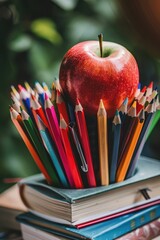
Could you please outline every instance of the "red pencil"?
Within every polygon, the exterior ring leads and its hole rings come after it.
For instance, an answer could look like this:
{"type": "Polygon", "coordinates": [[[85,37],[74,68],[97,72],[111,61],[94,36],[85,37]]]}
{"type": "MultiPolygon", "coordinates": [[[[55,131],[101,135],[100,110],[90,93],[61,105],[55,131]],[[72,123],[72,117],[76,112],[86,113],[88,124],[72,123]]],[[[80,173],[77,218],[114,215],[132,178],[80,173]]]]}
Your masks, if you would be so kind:
{"type": "Polygon", "coordinates": [[[146,93],[137,101],[136,111],[137,117],[141,111],[144,107],[146,102],[146,93]]]}
{"type": "Polygon", "coordinates": [[[150,96],[152,94],[153,88],[153,81],[151,81],[146,90],[146,97],[150,96]]]}
{"type": "Polygon", "coordinates": [[[78,128],[80,139],[80,141],[82,145],[83,150],[87,165],[88,165],[88,172],[86,173],[89,186],[92,187],[96,187],[96,181],[93,167],[92,158],[91,154],[89,141],[87,128],[86,126],[86,122],[84,112],[82,107],[78,99],[76,104],[75,109],[76,120],[78,128]]]}
{"type": "MultiPolygon", "coordinates": [[[[50,129],[47,119],[43,110],[42,107],[38,101],[35,97],[34,95],[31,95],[32,100],[31,105],[32,111],[36,112],[36,113],[42,120],[45,125],[49,130],[50,132],[50,129]]],[[[37,120],[36,121],[37,123],[37,120]]]]}
{"type": "Polygon", "coordinates": [[[68,161],[67,162],[71,170],[74,182],[76,188],[84,188],[83,183],[79,172],[77,166],[72,150],[70,143],[69,137],[69,133],[68,126],[62,115],[60,115],[60,129],[63,143],[64,147],[67,157],[68,161]]]}
{"type": "Polygon", "coordinates": [[[145,86],[144,86],[137,97],[135,98],[138,100],[140,100],[142,96],[143,96],[146,91],[147,87],[145,86]]]}
{"type": "Polygon", "coordinates": [[[67,124],[69,124],[69,119],[67,110],[66,105],[62,96],[62,93],[58,90],[57,89],[56,102],[59,113],[60,114],[62,114],[67,124]]]}

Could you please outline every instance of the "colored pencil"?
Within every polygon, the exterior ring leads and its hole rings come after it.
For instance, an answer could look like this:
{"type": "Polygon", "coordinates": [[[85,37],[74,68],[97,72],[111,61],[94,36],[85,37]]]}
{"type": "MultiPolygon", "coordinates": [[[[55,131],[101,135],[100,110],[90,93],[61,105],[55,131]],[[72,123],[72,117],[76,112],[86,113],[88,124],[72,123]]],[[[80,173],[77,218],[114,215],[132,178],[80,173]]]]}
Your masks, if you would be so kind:
{"type": "Polygon", "coordinates": [[[54,83],[52,83],[51,91],[51,95],[50,99],[53,105],[57,104],[56,103],[56,89],[54,83]]]}
{"type": "Polygon", "coordinates": [[[137,143],[131,160],[127,173],[126,178],[132,177],[134,173],[139,159],[141,153],[145,143],[147,134],[151,124],[154,117],[154,114],[153,103],[150,103],[145,110],[145,119],[143,127],[141,132],[137,143]]]}
{"type": "Polygon", "coordinates": [[[109,183],[109,174],[108,157],[108,145],[107,128],[107,114],[102,100],[100,100],[100,102],[97,114],[98,130],[98,134],[99,152],[100,172],[101,184],[102,185],[108,185],[109,183]]]}
{"type": "Polygon", "coordinates": [[[40,102],[42,107],[44,107],[44,93],[45,95],[44,90],[43,88],[39,82],[35,82],[35,89],[36,89],[39,96],[39,102],[40,102]]]}
{"type": "Polygon", "coordinates": [[[27,91],[30,95],[31,97],[31,95],[35,95],[35,93],[33,89],[31,87],[28,82],[24,82],[25,87],[27,91]]]}
{"type": "Polygon", "coordinates": [[[46,83],[44,82],[42,82],[43,90],[44,88],[44,93],[46,93],[50,99],[51,97],[51,93],[46,83]]]}
{"type": "Polygon", "coordinates": [[[22,116],[22,120],[24,124],[26,131],[27,131],[32,143],[42,160],[45,167],[51,178],[53,182],[56,186],[59,186],[60,184],[54,169],[47,151],[45,149],[43,143],[40,138],[38,134],[37,136],[37,133],[31,118],[30,117],[27,112],[24,111],[26,110],[22,110],[21,114],[22,116]]]}
{"type": "Polygon", "coordinates": [[[49,130],[50,132],[50,127],[47,119],[43,109],[41,105],[38,101],[34,95],[31,95],[32,100],[31,105],[32,110],[34,113],[34,118],[37,124],[38,124],[38,120],[37,119],[36,114],[40,117],[45,125],[49,130]]]}
{"type": "Polygon", "coordinates": [[[19,101],[15,101],[15,103],[13,100],[12,107],[19,113],[21,113],[21,105],[19,101]]]}
{"type": "Polygon", "coordinates": [[[67,179],[65,175],[62,167],[59,161],[58,154],[56,153],[55,146],[53,146],[53,142],[50,135],[48,130],[45,126],[40,118],[39,119],[39,128],[41,136],[45,144],[45,148],[46,147],[52,161],[55,169],[59,178],[61,182],[63,187],[68,188],[69,188],[69,185],[67,179]]]}
{"type": "Polygon", "coordinates": [[[137,117],[135,122],[134,125],[134,129],[133,127],[132,132],[130,138],[128,142],[124,153],[117,170],[116,177],[116,182],[120,182],[124,180],[125,179],[128,168],[133,154],[137,143],[142,129],[144,123],[144,119],[142,118],[137,117]]]}
{"type": "Polygon", "coordinates": [[[33,117],[32,114],[32,112],[30,106],[30,95],[24,87],[19,84],[18,86],[19,90],[20,98],[25,108],[25,109],[31,117],[33,117]]]}
{"type": "Polygon", "coordinates": [[[32,144],[28,136],[25,131],[23,126],[23,122],[21,117],[19,113],[18,113],[11,107],[10,106],[10,111],[11,119],[16,128],[24,142],[30,153],[39,169],[42,173],[46,179],[49,184],[51,184],[53,183],[52,179],[48,173],[45,166],[44,165],[42,161],[35,148],[32,144]]]}
{"type": "Polygon", "coordinates": [[[146,102],[149,103],[155,98],[158,93],[157,89],[154,89],[151,94],[151,95],[148,96],[146,102]]]}
{"type": "Polygon", "coordinates": [[[141,90],[139,94],[136,98],[136,100],[140,100],[142,96],[143,96],[146,91],[147,87],[145,85],[141,90]]]}
{"type": "Polygon", "coordinates": [[[112,124],[112,130],[113,138],[112,145],[111,160],[109,170],[110,168],[109,173],[109,180],[110,178],[109,182],[111,183],[115,183],[116,173],[118,161],[119,144],[120,140],[121,130],[121,121],[119,111],[117,110],[114,117],[112,124]]]}
{"type": "Polygon", "coordinates": [[[77,158],[77,162],[79,157],[80,160],[80,169],[81,169],[83,173],[87,173],[88,171],[88,166],[85,159],[84,154],[82,149],[81,144],[78,137],[75,127],[75,123],[73,123],[71,122],[68,127],[69,127],[71,137],[70,139],[72,143],[73,141],[74,145],[74,149],[76,149],[78,154],[77,158]]]}
{"type": "Polygon", "coordinates": [[[126,114],[127,114],[128,108],[128,98],[126,98],[123,102],[119,109],[118,110],[120,115],[121,121],[122,122],[124,122],[126,114]]]}
{"type": "Polygon", "coordinates": [[[96,186],[96,182],[95,175],[94,171],[92,158],[90,148],[88,134],[85,117],[84,112],[82,106],[79,101],[78,98],[76,103],[75,110],[76,121],[78,129],[79,136],[85,158],[88,168],[88,170],[86,174],[87,175],[88,183],[90,187],[94,187],[96,186]]]}
{"type": "Polygon", "coordinates": [[[60,158],[67,177],[69,183],[72,188],[74,188],[75,187],[72,175],[72,169],[69,168],[67,157],[65,152],[64,148],[60,131],[56,115],[54,110],[54,106],[53,105],[47,96],[46,94],[45,96],[45,111],[48,121],[50,129],[50,133],[52,138],[59,153],[60,158]]]}
{"type": "Polygon", "coordinates": [[[65,151],[67,156],[67,162],[69,166],[69,167],[72,171],[72,175],[74,182],[75,188],[83,188],[83,183],[80,174],[79,170],[78,170],[76,161],[74,156],[73,153],[70,142],[69,137],[69,133],[68,126],[64,119],[62,115],[60,115],[60,126],[61,134],[65,151]]]}
{"type": "Polygon", "coordinates": [[[136,109],[137,101],[135,100],[132,104],[127,113],[126,118],[125,116],[125,121],[123,122],[121,130],[122,130],[121,133],[120,148],[119,155],[118,164],[120,163],[123,157],[123,155],[128,144],[129,139],[131,135],[132,130],[134,126],[136,117],[136,109]]]}
{"type": "Polygon", "coordinates": [[[137,98],[140,93],[141,87],[141,83],[139,83],[136,91],[135,94],[134,98],[137,99],[137,98]]]}
{"type": "Polygon", "coordinates": [[[20,94],[19,93],[13,85],[11,85],[11,89],[13,93],[17,100],[20,100],[20,94]]]}
{"type": "Polygon", "coordinates": [[[47,94],[45,92],[45,96],[44,107],[47,118],[48,121],[51,129],[56,138],[59,137],[60,139],[60,132],[59,125],[55,109],[47,94]]]}
{"type": "Polygon", "coordinates": [[[56,102],[59,114],[59,115],[62,114],[64,118],[67,123],[68,125],[70,121],[69,119],[67,107],[62,95],[62,93],[58,90],[57,89],[56,96],[56,102]]]}
{"type": "Polygon", "coordinates": [[[150,96],[152,94],[153,88],[153,82],[152,80],[146,90],[146,97],[150,96]]]}
{"type": "Polygon", "coordinates": [[[146,138],[148,139],[155,127],[156,126],[160,119],[160,107],[159,100],[158,96],[160,95],[157,94],[155,101],[155,107],[154,111],[155,111],[153,118],[153,119],[149,128],[147,132],[147,137],[146,138]]]}
{"type": "Polygon", "coordinates": [[[143,96],[137,101],[136,112],[137,117],[138,115],[145,105],[147,97],[146,95],[146,91],[143,96]]]}

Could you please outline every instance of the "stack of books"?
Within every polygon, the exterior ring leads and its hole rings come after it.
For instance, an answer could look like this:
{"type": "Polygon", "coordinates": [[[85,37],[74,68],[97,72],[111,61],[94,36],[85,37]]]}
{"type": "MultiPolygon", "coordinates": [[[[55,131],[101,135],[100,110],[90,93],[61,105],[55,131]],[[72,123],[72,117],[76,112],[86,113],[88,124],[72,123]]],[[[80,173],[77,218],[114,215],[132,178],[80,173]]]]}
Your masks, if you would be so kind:
{"type": "Polygon", "coordinates": [[[140,156],[151,125],[160,108],[158,93],[153,87],[152,82],[149,86],[142,89],[138,88],[133,102],[129,105],[126,98],[120,107],[112,118],[108,119],[102,100],[100,100],[99,109],[97,109],[97,116],[87,117],[78,99],[75,106],[66,101],[60,89],[58,84],[50,91],[46,84],[40,84],[36,81],[34,90],[25,82],[25,87],[19,86],[19,92],[12,86],[11,96],[13,101],[10,111],[12,121],[17,129],[42,174],[25,179],[19,183],[20,193],[22,201],[30,212],[19,215],[17,219],[20,222],[24,239],[115,239],[160,217],[160,190],[159,186],[160,174],[160,161],[140,156]]]}
{"type": "MultiPolygon", "coordinates": [[[[23,180],[19,182],[21,198],[30,212],[19,215],[17,219],[20,223],[22,228],[23,237],[25,240],[34,239],[103,239],[115,239],[130,232],[133,234],[133,230],[152,222],[160,217],[160,165],[159,161],[144,157],[141,157],[137,171],[135,175],[127,180],[122,182],[113,184],[109,186],[102,186],[93,188],[81,189],[63,189],[54,187],[48,185],[42,175],[37,175],[23,180]]],[[[160,228],[158,232],[152,230],[152,237],[160,234],[160,228]]]]}

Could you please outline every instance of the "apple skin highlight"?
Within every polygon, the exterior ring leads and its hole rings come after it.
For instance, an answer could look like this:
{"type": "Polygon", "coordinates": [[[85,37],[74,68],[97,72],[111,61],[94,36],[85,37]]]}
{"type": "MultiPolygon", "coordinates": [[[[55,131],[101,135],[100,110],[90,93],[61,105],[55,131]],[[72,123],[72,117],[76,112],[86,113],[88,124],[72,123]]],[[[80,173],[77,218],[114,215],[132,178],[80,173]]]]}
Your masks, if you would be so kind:
{"type": "Polygon", "coordinates": [[[134,57],[127,49],[120,45],[115,43],[109,42],[103,42],[103,57],[100,57],[99,42],[97,41],[86,41],[77,44],[70,49],[68,51],[64,56],[60,67],[59,76],[60,84],[65,95],[72,104],[76,104],[76,99],[78,98],[84,110],[87,115],[93,115],[97,114],[100,99],[102,99],[106,109],[108,117],[112,117],[125,99],[127,96],[130,104],[133,99],[138,86],[139,80],[139,72],[137,63],[134,57]]]}

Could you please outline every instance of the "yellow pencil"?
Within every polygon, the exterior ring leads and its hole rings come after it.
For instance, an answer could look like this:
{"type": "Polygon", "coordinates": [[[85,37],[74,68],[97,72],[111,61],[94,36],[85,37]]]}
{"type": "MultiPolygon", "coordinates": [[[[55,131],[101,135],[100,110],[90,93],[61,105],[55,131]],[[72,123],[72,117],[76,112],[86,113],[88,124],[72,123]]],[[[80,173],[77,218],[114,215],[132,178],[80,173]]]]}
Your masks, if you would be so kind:
{"type": "Polygon", "coordinates": [[[132,133],[129,140],[123,156],[121,161],[117,170],[116,178],[116,182],[120,182],[124,180],[129,166],[130,162],[136,146],[138,140],[144,123],[144,119],[138,118],[138,116],[135,120],[135,126],[133,128],[132,133]]]}
{"type": "Polygon", "coordinates": [[[97,113],[98,129],[98,134],[99,152],[100,169],[100,173],[101,185],[107,185],[109,184],[108,161],[108,147],[107,130],[107,114],[102,100],[100,100],[99,108],[97,113]]]}

